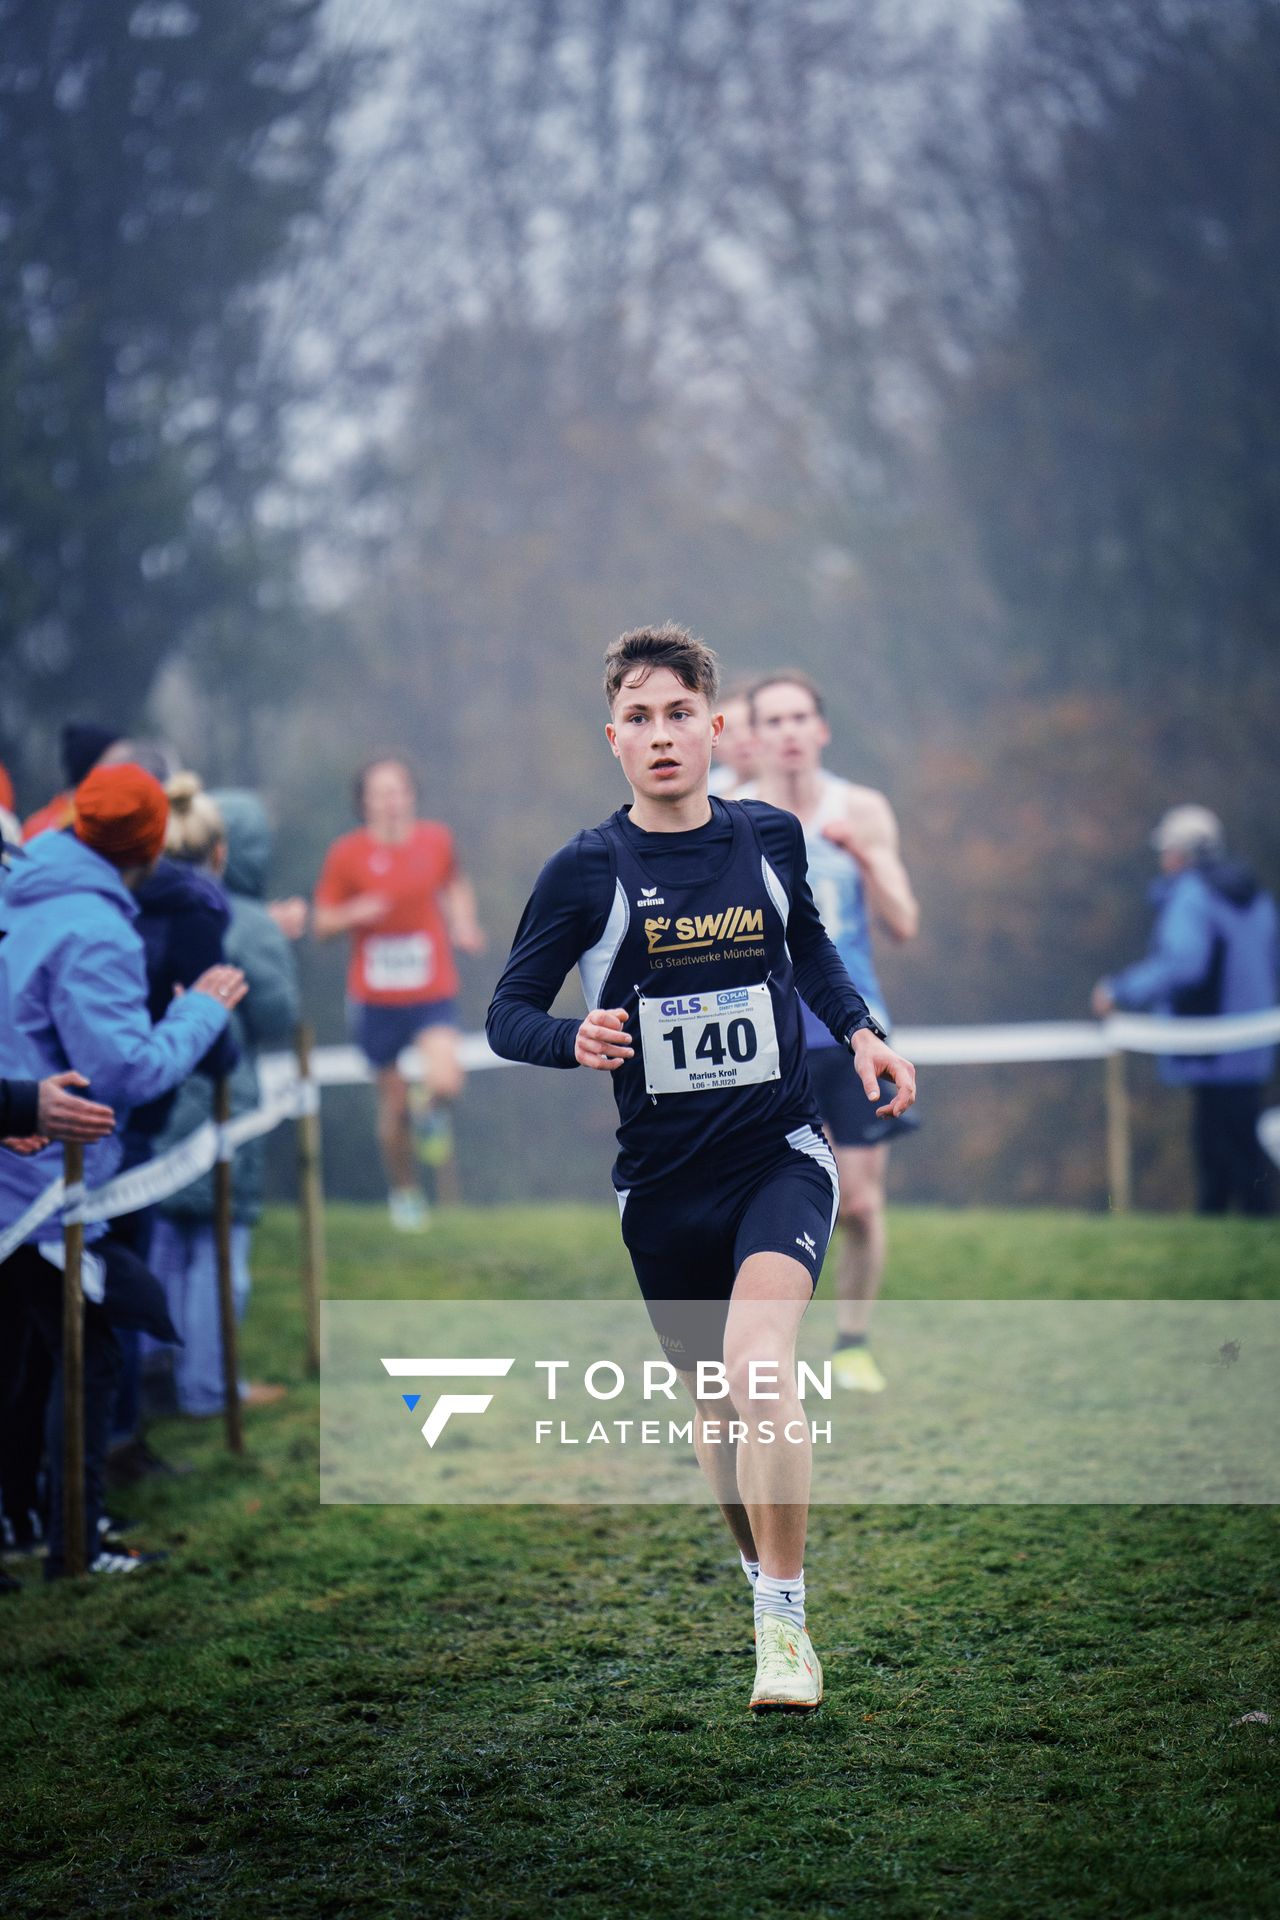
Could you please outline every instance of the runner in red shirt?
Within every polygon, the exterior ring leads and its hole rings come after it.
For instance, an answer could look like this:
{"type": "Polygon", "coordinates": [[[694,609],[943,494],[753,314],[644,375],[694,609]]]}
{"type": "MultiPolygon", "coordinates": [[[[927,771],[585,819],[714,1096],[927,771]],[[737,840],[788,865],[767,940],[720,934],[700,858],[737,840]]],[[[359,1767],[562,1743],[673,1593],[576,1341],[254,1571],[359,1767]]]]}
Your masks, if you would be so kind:
{"type": "Polygon", "coordinates": [[[412,1131],[415,1122],[437,1158],[448,1156],[447,1106],[462,1090],[455,1002],[458,980],[452,949],[478,954],[485,945],[471,885],[458,869],[452,835],[442,823],[415,819],[416,796],[411,772],[401,760],[387,758],[368,764],[356,779],[355,800],[365,826],[338,839],[328,851],[315,893],[314,932],[323,940],[345,932],[352,937],[347,989],[349,1029],[376,1072],[379,1141],[388,1174],[392,1223],[407,1231],[426,1224],[426,1206],[416,1178],[412,1131]],[[416,1043],[421,1059],[424,1094],[411,1113],[409,1088],[396,1063],[403,1050],[416,1043]]]}

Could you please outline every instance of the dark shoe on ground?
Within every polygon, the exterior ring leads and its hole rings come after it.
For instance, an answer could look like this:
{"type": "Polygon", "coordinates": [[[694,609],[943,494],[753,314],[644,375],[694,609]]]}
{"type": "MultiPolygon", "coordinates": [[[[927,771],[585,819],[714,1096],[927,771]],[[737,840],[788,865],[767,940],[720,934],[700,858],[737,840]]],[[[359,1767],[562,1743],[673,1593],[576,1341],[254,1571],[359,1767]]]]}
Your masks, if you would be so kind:
{"type": "Polygon", "coordinates": [[[193,1470],[189,1463],[176,1464],[165,1460],[152,1449],[144,1438],[140,1436],[111,1449],[106,1461],[106,1484],[114,1488],[134,1484],[150,1476],[175,1477],[188,1474],[193,1470]]]}
{"type": "Polygon", "coordinates": [[[19,1580],[4,1570],[0,1569],[0,1595],[19,1593],[23,1590],[23,1583],[19,1580]]]}

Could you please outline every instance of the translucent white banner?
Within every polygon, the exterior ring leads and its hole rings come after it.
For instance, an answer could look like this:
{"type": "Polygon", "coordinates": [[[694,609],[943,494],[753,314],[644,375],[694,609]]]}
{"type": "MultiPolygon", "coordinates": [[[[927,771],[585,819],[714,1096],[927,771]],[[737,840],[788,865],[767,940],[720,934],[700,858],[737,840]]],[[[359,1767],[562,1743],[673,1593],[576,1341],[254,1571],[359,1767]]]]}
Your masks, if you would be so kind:
{"type": "Polygon", "coordinates": [[[734,1382],[716,1373],[725,1309],[716,1303],[664,1303],[661,1340],[639,1298],[618,1301],[325,1302],[322,1309],[321,1500],[339,1503],[704,1503],[714,1496],[694,1453],[694,1403],[683,1381],[703,1359],[704,1452],[724,1491],[726,1474],[747,1472],[760,1497],[781,1502],[802,1498],[806,1458],[812,1461],[812,1501],[827,1504],[1273,1503],[1280,1499],[1280,1301],[883,1301],[875,1313],[875,1353],[889,1386],[879,1395],[842,1389],[833,1367],[835,1304],[819,1300],[804,1315],[793,1365],[774,1366],[777,1347],[765,1324],[733,1323],[727,1342],[734,1382]]]}

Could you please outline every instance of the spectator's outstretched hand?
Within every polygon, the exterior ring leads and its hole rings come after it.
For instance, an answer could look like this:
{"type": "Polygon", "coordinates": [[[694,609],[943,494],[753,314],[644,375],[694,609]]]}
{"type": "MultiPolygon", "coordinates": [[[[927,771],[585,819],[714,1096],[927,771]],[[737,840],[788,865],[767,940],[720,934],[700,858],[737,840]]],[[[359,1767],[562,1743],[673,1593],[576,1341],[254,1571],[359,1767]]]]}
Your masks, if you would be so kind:
{"type": "Polygon", "coordinates": [[[105,1137],[114,1130],[115,1116],[112,1107],[83,1099],[68,1089],[88,1087],[89,1081],[73,1069],[42,1080],[38,1087],[37,1119],[40,1133],[22,1137],[11,1136],[0,1139],[0,1146],[24,1156],[40,1152],[53,1141],[85,1144],[105,1137]]]}
{"type": "Polygon", "coordinates": [[[72,1070],[44,1079],[39,1083],[38,1102],[38,1123],[40,1135],[45,1140],[86,1143],[103,1138],[114,1130],[115,1116],[112,1107],[84,1099],[67,1089],[88,1087],[89,1081],[81,1074],[72,1070]]]}
{"type": "Polygon", "coordinates": [[[0,1147],[23,1156],[27,1156],[41,1151],[50,1144],[48,1138],[41,1136],[29,1136],[24,1138],[8,1137],[0,1138],[0,1147]]]}
{"type": "Polygon", "coordinates": [[[242,969],[224,964],[218,964],[205,970],[193,984],[192,991],[205,993],[216,1000],[230,1011],[239,1004],[248,991],[248,983],[242,969]]]}
{"type": "Polygon", "coordinates": [[[268,914],[288,940],[295,941],[301,939],[306,931],[309,917],[309,903],[299,895],[277,900],[269,901],[266,908],[268,914]]]}

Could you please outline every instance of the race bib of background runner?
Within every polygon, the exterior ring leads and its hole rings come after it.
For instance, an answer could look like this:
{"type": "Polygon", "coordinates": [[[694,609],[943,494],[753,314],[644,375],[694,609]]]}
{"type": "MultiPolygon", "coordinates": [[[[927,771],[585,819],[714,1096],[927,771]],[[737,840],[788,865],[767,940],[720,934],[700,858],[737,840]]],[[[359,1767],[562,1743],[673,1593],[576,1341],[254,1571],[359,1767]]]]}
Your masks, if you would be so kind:
{"type": "Polygon", "coordinates": [[[733,1088],[780,1078],[779,1045],[772,1002],[767,983],[752,986],[690,994],[639,998],[640,1034],[647,1090],[650,1094],[679,1093],[733,1088]]]}
{"type": "Polygon", "coordinates": [[[425,932],[411,934],[376,936],[368,939],[364,948],[363,961],[366,984],[370,990],[406,992],[425,988],[432,978],[433,942],[425,932]]]}

